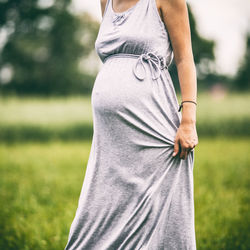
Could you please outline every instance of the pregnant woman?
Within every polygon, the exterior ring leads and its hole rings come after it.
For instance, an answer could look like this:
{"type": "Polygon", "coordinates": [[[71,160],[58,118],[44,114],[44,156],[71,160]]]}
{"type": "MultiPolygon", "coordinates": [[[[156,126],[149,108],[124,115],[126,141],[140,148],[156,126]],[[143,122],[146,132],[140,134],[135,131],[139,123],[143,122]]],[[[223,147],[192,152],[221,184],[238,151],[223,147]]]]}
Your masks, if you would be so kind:
{"type": "Polygon", "coordinates": [[[196,250],[194,216],[193,178],[194,156],[194,148],[198,143],[196,128],[196,98],[197,92],[196,73],[192,50],[187,6],[185,0],[101,0],[103,18],[95,44],[95,49],[103,63],[94,83],[91,97],[94,133],[84,181],[74,219],[71,225],[66,249],[111,250],[196,250]],[[177,65],[182,101],[179,105],[168,68],[174,58],[177,65]]]}

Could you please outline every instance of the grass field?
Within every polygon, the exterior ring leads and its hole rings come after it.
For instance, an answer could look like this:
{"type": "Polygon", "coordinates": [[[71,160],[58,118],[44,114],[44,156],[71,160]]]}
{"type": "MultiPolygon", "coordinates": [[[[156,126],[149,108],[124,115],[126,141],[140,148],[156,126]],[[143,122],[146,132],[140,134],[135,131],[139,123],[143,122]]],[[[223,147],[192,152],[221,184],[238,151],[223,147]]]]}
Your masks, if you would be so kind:
{"type": "MultiPolygon", "coordinates": [[[[90,97],[58,98],[32,98],[0,97],[0,234],[0,249],[9,250],[40,250],[45,249],[52,250],[63,249],[67,240],[70,225],[73,219],[83,181],[91,144],[92,128],[92,114],[90,97]]],[[[249,107],[250,93],[240,95],[231,93],[224,96],[215,96],[208,93],[202,93],[198,95],[197,117],[197,129],[200,141],[195,150],[194,180],[195,210],[195,222],[197,245],[197,250],[209,249],[216,250],[250,249],[250,218],[249,207],[250,197],[249,193],[250,181],[249,173],[250,165],[250,111],[249,107]]]]}
{"type": "MultiPolygon", "coordinates": [[[[16,97],[0,97],[0,141],[10,142],[37,141],[63,140],[88,139],[92,139],[92,116],[91,101],[90,97],[46,98],[25,98],[21,99],[16,97]]],[[[198,101],[197,111],[197,127],[198,135],[210,137],[220,135],[229,136],[250,136],[250,111],[249,107],[250,101],[250,93],[241,94],[229,93],[220,96],[212,94],[208,92],[204,93],[198,94],[197,103],[198,101]]],[[[179,104],[181,99],[178,95],[179,104]]]]}
{"type": "MultiPolygon", "coordinates": [[[[63,142],[14,144],[10,145],[0,144],[0,197],[1,201],[0,230],[1,235],[0,244],[0,249],[63,249],[66,243],[69,228],[75,212],[88,158],[91,141],[76,142],[63,142]]],[[[228,139],[224,138],[210,139],[200,139],[195,152],[194,178],[195,198],[195,216],[197,244],[198,249],[249,249],[250,240],[249,227],[250,218],[249,211],[249,186],[250,180],[249,173],[250,159],[248,139],[228,139]]]]}
{"type": "MultiPolygon", "coordinates": [[[[2,96],[0,99],[0,125],[6,124],[10,125],[17,124],[24,124],[52,126],[62,126],[79,123],[92,123],[91,102],[90,97],[66,97],[40,98],[38,99],[34,97],[25,98],[21,99],[16,97],[8,97],[6,98],[2,96]]],[[[218,96],[214,95],[209,92],[202,92],[198,94],[197,103],[198,103],[197,110],[197,122],[210,121],[219,121],[227,119],[242,119],[250,117],[250,111],[249,107],[250,103],[250,93],[248,92],[242,94],[234,93],[227,93],[224,95],[218,96]]],[[[181,101],[180,95],[177,95],[179,102],[181,101]]]]}

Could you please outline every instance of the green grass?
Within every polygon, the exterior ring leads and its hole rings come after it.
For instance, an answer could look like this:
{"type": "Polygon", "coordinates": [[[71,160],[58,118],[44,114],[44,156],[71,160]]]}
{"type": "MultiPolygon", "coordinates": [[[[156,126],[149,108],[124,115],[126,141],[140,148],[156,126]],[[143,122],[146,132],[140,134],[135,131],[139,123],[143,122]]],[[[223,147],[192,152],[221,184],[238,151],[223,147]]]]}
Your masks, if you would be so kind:
{"type": "Polygon", "coordinates": [[[27,124],[31,125],[48,126],[63,126],[78,123],[92,123],[91,102],[90,97],[67,97],[39,98],[31,97],[21,98],[13,96],[12,97],[6,96],[8,97],[0,97],[0,125],[17,125],[15,124],[23,125],[27,124]]]}
{"type": "Polygon", "coordinates": [[[224,94],[226,95],[213,94],[209,92],[202,92],[197,95],[197,121],[205,122],[214,121],[219,121],[228,119],[237,120],[241,120],[246,118],[250,118],[250,111],[249,107],[250,103],[250,92],[240,93],[230,92],[224,94]]]}
{"type": "MultiPolygon", "coordinates": [[[[0,236],[0,249],[8,250],[29,249],[63,249],[67,240],[69,228],[74,216],[83,180],[89,154],[92,135],[92,114],[90,97],[46,98],[34,98],[0,97],[0,236]]],[[[198,94],[197,119],[197,129],[200,143],[196,146],[195,155],[194,179],[195,195],[195,218],[197,245],[197,250],[210,249],[223,249],[227,250],[242,249],[249,249],[250,243],[249,189],[250,147],[250,111],[249,107],[250,93],[241,94],[229,93],[225,95],[212,95],[208,92],[198,94]]]]}
{"type": "Polygon", "coordinates": [[[0,195],[1,205],[0,232],[1,236],[0,243],[0,249],[61,249],[65,243],[68,232],[69,223],[73,218],[81,184],[83,180],[85,168],[87,161],[90,148],[90,142],[78,143],[54,143],[44,144],[18,144],[10,146],[1,144],[0,149],[0,195]]]}
{"type": "MultiPolygon", "coordinates": [[[[91,101],[90,97],[68,97],[38,98],[30,97],[22,98],[5,96],[0,98],[0,125],[11,125],[22,124],[52,126],[61,126],[79,123],[92,123],[92,118],[91,101]]],[[[243,94],[233,93],[229,93],[219,96],[214,95],[209,92],[200,92],[197,97],[197,121],[203,122],[204,121],[216,121],[224,119],[241,119],[250,117],[250,111],[249,107],[250,103],[250,93],[248,92],[243,94]]],[[[180,95],[176,95],[180,103],[181,99],[180,95]]]]}
{"type": "MultiPolygon", "coordinates": [[[[63,249],[66,243],[69,228],[75,213],[91,145],[91,140],[82,142],[63,142],[8,144],[0,143],[0,201],[1,206],[0,223],[0,249],[39,249],[63,249]]],[[[195,217],[197,246],[198,250],[209,249],[249,249],[250,242],[249,227],[249,182],[250,150],[249,139],[213,138],[215,139],[201,138],[195,150],[194,182],[195,206],[195,217]]]]}
{"type": "Polygon", "coordinates": [[[195,167],[194,171],[195,181],[195,198],[196,220],[196,229],[198,244],[198,249],[224,249],[228,250],[239,249],[249,249],[250,243],[250,224],[249,205],[250,199],[249,192],[250,174],[249,176],[250,164],[250,139],[239,139],[217,138],[215,139],[201,139],[195,151],[195,167]]]}
{"type": "MultiPolygon", "coordinates": [[[[0,97],[0,141],[8,142],[39,141],[67,140],[92,139],[92,110],[90,97],[80,97],[34,98],[0,97]]],[[[197,103],[198,101],[197,112],[197,131],[199,136],[215,136],[219,135],[242,136],[250,136],[250,111],[249,107],[250,101],[250,93],[241,94],[229,93],[224,96],[213,95],[208,92],[204,92],[198,94],[197,103]]],[[[178,96],[179,104],[181,99],[179,94],[178,96]]]]}

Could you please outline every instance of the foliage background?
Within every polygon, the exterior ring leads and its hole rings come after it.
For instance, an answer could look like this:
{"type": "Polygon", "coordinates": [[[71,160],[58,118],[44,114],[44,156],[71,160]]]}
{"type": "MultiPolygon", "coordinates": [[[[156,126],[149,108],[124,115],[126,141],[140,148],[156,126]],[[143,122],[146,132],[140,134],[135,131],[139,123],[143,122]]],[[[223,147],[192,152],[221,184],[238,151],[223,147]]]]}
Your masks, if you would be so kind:
{"type": "MultiPolygon", "coordinates": [[[[2,0],[0,4],[0,31],[6,35],[6,41],[1,48],[0,59],[0,233],[0,249],[63,249],[67,240],[70,225],[74,216],[87,165],[93,132],[91,98],[91,92],[97,72],[97,57],[94,50],[94,43],[100,24],[85,12],[76,15],[70,8],[70,1],[62,0],[48,1],[26,0],[22,1],[12,0],[2,0]]],[[[246,50],[237,74],[233,77],[217,74],[214,67],[215,53],[214,55],[215,42],[202,37],[197,30],[195,17],[188,5],[194,57],[198,75],[198,85],[197,128],[199,143],[195,150],[194,184],[195,204],[195,217],[197,249],[249,249],[250,243],[249,217],[250,117],[249,100],[250,74],[250,34],[246,34],[246,50]]],[[[181,99],[176,67],[174,63],[170,66],[170,73],[174,82],[178,100],[181,99]]]]}

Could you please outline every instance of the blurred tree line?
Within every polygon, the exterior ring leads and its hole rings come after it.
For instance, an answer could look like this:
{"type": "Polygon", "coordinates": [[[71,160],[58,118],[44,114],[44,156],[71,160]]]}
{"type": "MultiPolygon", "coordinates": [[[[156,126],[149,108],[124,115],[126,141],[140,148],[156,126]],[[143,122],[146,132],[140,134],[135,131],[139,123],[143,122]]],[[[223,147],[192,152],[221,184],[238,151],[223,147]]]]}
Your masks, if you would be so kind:
{"type": "Polygon", "coordinates": [[[246,90],[250,90],[250,32],[246,34],[246,49],[244,57],[242,59],[239,70],[235,78],[233,88],[237,90],[241,90],[245,91],[246,90]]]}
{"type": "MultiPolygon", "coordinates": [[[[0,93],[6,93],[52,95],[63,95],[79,93],[86,94],[90,94],[95,79],[95,75],[91,74],[79,66],[81,60],[86,59],[94,49],[94,44],[99,28],[99,23],[86,13],[79,15],[75,15],[70,9],[71,2],[66,0],[26,0],[22,1],[14,0],[4,0],[0,2],[0,29],[2,33],[5,32],[7,38],[0,55],[0,93]]],[[[223,81],[232,84],[233,81],[225,76],[216,75],[213,65],[215,58],[214,52],[215,42],[201,37],[197,31],[195,19],[188,4],[194,57],[197,68],[197,74],[199,82],[199,89],[206,88],[216,81],[223,81]]],[[[237,82],[242,82],[242,84],[237,84],[238,88],[249,88],[249,37],[248,39],[248,54],[237,76],[237,82]]],[[[177,90],[179,92],[179,86],[176,66],[173,62],[170,68],[170,72],[177,90]]]]}
{"type": "Polygon", "coordinates": [[[93,45],[98,31],[99,24],[91,18],[88,14],[84,13],[80,17],[72,14],[69,7],[71,2],[67,0],[25,0],[23,1],[15,0],[0,1],[0,28],[8,33],[7,41],[1,52],[0,59],[0,63],[2,72],[8,75],[8,71],[12,71],[12,77],[8,83],[5,83],[6,80],[2,76],[1,91],[15,92],[19,94],[60,94],[83,93],[90,92],[94,78],[94,76],[82,71],[79,67],[79,63],[82,58],[87,57],[93,49],[93,45]]]}

